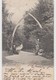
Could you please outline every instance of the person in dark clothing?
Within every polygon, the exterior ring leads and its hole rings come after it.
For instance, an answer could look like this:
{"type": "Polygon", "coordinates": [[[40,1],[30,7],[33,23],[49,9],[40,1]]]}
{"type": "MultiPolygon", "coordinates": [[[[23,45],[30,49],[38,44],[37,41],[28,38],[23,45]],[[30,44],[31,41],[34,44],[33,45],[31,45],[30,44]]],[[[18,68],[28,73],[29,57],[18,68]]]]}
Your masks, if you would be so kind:
{"type": "Polygon", "coordinates": [[[38,55],[39,49],[39,39],[37,39],[36,44],[36,50],[35,55],[38,55]]]}

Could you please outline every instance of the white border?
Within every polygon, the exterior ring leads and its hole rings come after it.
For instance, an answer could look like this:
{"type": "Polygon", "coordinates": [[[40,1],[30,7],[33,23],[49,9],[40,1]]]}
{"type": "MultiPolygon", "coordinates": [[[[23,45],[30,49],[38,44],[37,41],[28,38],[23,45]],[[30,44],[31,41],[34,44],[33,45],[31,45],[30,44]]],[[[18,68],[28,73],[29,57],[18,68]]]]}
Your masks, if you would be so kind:
{"type": "Polygon", "coordinates": [[[2,80],[2,0],[0,0],[0,80],[2,80]]]}
{"type": "Polygon", "coordinates": [[[56,0],[54,0],[54,80],[56,80],[56,0]]]}

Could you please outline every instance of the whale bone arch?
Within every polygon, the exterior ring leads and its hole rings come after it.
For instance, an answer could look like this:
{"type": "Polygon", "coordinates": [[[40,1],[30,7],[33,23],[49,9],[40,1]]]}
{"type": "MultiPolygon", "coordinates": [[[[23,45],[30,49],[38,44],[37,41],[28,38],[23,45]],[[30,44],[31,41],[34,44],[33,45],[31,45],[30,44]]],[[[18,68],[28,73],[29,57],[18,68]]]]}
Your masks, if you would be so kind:
{"type": "Polygon", "coordinates": [[[22,20],[28,15],[30,15],[37,23],[42,30],[42,26],[38,20],[39,19],[37,19],[30,13],[27,14],[27,15],[22,18],[21,19],[15,27],[12,34],[11,46],[11,50],[12,49],[13,41],[15,33],[18,27],[20,27],[19,24],[21,21],[22,20]]]}

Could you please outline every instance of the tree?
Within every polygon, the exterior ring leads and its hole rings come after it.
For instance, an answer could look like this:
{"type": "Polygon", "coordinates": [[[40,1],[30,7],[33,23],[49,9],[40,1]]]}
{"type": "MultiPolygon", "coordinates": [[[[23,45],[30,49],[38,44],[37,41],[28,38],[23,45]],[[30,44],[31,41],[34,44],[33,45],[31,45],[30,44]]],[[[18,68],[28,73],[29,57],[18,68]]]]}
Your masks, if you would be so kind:
{"type": "Polygon", "coordinates": [[[24,20],[25,21],[24,26],[25,27],[24,30],[25,37],[28,39],[29,42],[30,38],[32,42],[35,42],[35,38],[37,40],[38,37],[40,39],[40,43],[41,43],[40,47],[43,48],[44,51],[47,52],[53,51],[53,15],[54,17],[53,9],[54,11],[53,6],[53,0],[40,0],[39,3],[33,11],[30,11],[30,13],[34,15],[39,21],[41,24],[43,28],[44,29],[40,29],[38,25],[39,24],[35,24],[37,23],[28,15],[24,20]],[[48,45],[49,43],[49,47],[48,45]],[[50,46],[50,44],[51,44],[51,45],[50,46]]]}
{"type": "Polygon", "coordinates": [[[7,9],[6,11],[6,4],[3,0],[2,5],[2,45],[3,45],[2,49],[5,50],[9,49],[11,44],[11,38],[12,32],[14,28],[15,25],[10,21],[10,23],[7,18],[8,18],[9,14],[7,9]]]}
{"type": "Polygon", "coordinates": [[[6,36],[7,33],[6,32],[8,25],[7,27],[8,22],[7,19],[8,13],[5,9],[6,5],[3,0],[2,7],[2,41],[3,49],[6,49],[5,44],[7,47],[7,40],[6,42],[7,38],[7,34],[6,36]]]}

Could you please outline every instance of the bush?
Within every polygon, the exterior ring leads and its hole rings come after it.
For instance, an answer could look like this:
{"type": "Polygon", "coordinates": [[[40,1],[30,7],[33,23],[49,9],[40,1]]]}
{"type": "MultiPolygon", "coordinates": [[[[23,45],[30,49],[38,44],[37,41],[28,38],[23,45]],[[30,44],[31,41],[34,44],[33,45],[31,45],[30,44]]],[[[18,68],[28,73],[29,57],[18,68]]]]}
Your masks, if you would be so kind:
{"type": "Polygon", "coordinates": [[[42,40],[41,45],[44,51],[47,52],[53,52],[53,35],[49,33],[46,34],[46,35],[42,37],[42,40]]]}

